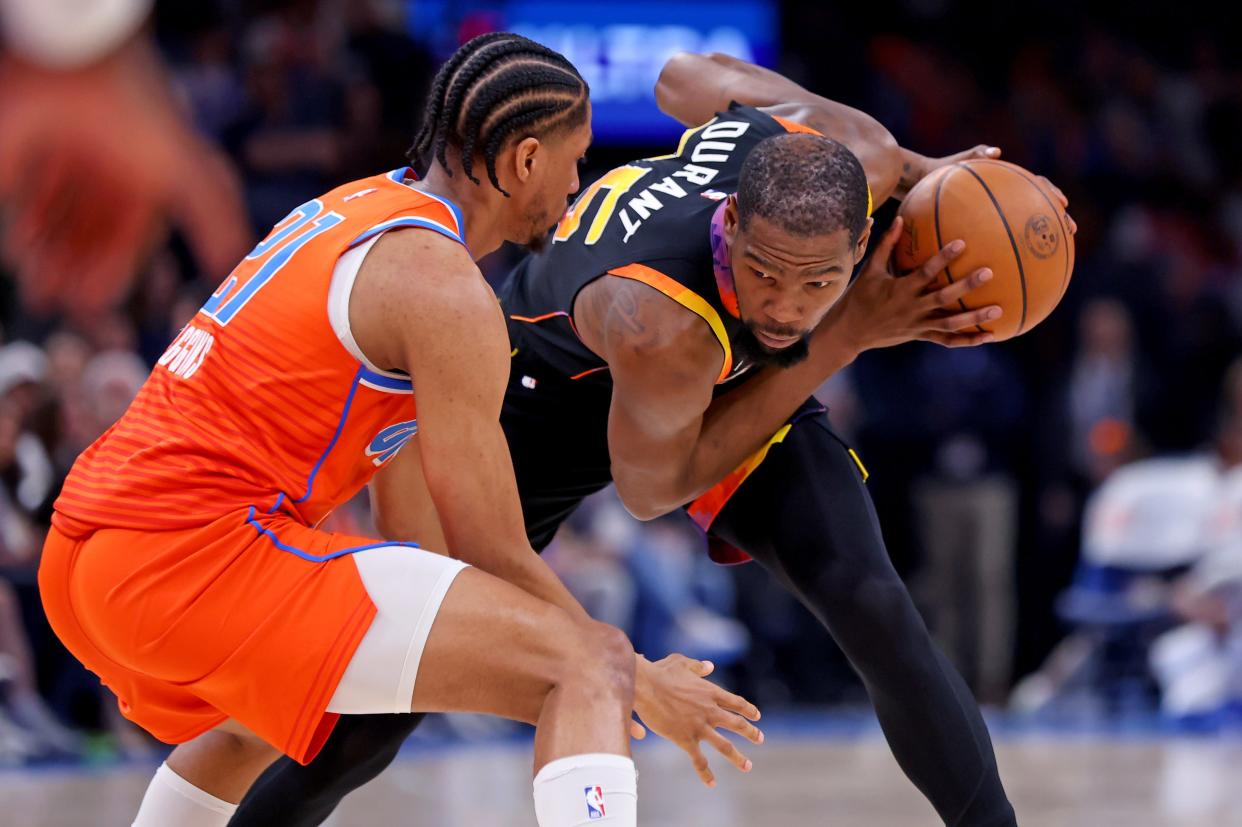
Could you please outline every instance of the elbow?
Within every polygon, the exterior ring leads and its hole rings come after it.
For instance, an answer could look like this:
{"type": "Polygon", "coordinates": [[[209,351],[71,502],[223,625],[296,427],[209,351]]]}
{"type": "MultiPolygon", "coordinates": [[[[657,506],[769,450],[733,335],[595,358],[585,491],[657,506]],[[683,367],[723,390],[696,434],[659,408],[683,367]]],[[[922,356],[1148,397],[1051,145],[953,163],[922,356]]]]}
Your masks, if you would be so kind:
{"type": "Polygon", "coordinates": [[[714,53],[704,54],[689,52],[677,52],[666,61],[658,77],[654,91],[658,107],[664,113],[685,123],[683,110],[689,98],[694,97],[694,88],[696,81],[701,82],[702,77],[713,68],[710,64],[720,62],[725,56],[714,53]]]}
{"type": "Polygon", "coordinates": [[[403,532],[398,520],[393,519],[385,510],[377,510],[373,516],[375,528],[381,539],[394,542],[413,541],[413,537],[407,536],[409,532],[403,532]]]}
{"type": "Polygon", "coordinates": [[[615,478],[614,483],[619,499],[629,514],[637,520],[646,522],[665,515],[675,509],[676,505],[669,506],[663,497],[657,496],[658,492],[654,491],[650,486],[623,482],[621,478],[615,478]]]}
{"type": "Polygon", "coordinates": [[[693,70],[688,64],[699,56],[686,52],[678,52],[669,58],[662,68],[657,80],[655,88],[655,95],[658,107],[663,113],[671,115],[677,97],[677,93],[680,83],[679,79],[693,70]]]}

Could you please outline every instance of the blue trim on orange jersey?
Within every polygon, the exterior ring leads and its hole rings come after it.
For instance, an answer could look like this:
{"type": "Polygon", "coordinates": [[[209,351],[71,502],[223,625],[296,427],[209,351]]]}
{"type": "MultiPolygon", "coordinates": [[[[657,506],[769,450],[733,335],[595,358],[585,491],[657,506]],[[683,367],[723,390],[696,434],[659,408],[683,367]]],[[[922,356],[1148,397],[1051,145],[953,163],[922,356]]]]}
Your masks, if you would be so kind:
{"type": "Polygon", "coordinates": [[[273,506],[267,513],[272,514],[278,510],[286,495],[282,491],[277,498],[273,506]]]}
{"type": "Polygon", "coordinates": [[[409,542],[380,542],[342,549],[327,555],[315,555],[280,541],[272,531],[261,524],[255,519],[255,507],[251,505],[246,522],[257,530],[259,534],[268,538],[276,548],[293,554],[310,562],[325,562],[332,559],[361,551],[377,548],[396,546],[414,548],[421,548],[417,543],[409,542]]]}
{"type": "Polygon", "coordinates": [[[441,196],[430,193],[423,190],[419,190],[422,194],[435,200],[448,207],[454,216],[456,221],[462,245],[467,246],[465,234],[465,225],[464,216],[460,208],[453,202],[441,196]]]}
{"type": "Polygon", "coordinates": [[[465,246],[464,240],[445,226],[430,220],[413,217],[407,217],[384,222],[369,229],[351,241],[348,246],[351,248],[377,235],[392,229],[407,227],[414,227],[432,230],[452,240],[465,246]]]}
{"type": "MultiPolygon", "coordinates": [[[[464,215],[461,209],[453,202],[441,196],[430,193],[424,190],[416,190],[424,195],[441,203],[450,209],[456,220],[461,242],[466,245],[464,215]]],[[[397,183],[405,185],[405,178],[412,177],[418,181],[417,173],[409,166],[391,171],[387,176],[397,183]]]]}
{"type": "Polygon", "coordinates": [[[352,383],[335,433],[321,456],[314,466],[308,478],[306,492],[298,499],[291,501],[296,504],[303,502],[309,498],[313,489],[314,478],[338,440],[344,428],[356,391],[366,369],[360,364],[352,383]]]}
{"type": "Polygon", "coordinates": [[[411,379],[403,379],[375,372],[362,366],[359,379],[369,384],[383,389],[397,391],[413,391],[411,379]]]}

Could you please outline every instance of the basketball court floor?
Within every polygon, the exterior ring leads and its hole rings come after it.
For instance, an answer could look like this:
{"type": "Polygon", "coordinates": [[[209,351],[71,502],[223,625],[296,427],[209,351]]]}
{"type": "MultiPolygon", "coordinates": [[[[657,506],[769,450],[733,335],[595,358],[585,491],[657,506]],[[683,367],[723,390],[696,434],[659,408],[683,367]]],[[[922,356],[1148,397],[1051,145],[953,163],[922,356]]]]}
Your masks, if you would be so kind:
{"type": "MultiPolygon", "coordinates": [[[[841,729],[824,718],[767,722],[767,744],[749,751],[756,765],[747,777],[714,760],[719,784],[714,791],[701,786],[680,751],[663,743],[639,746],[640,823],[646,827],[797,827],[808,824],[859,827],[934,827],[941,822],[900,773],[875,727],[841,729]]],[[[1242,737],[1158,737],[1154,734],[1002,732],[996,739],[1001,770],[1024,827],[1242,827],[1242,737]]],[[[530,796],[530,747],[528,741],[508,739],[483,745],[414,744],[380,778],[347,800],[329,823],[330,827],[378,827],[385,824],[421,827],[535,827],[530,796]]],[[[0,771],[0,823],[9,827],[59,827],[128,825],[154,765],[132,765],[100,770],[54,769],[0,771]]]]}

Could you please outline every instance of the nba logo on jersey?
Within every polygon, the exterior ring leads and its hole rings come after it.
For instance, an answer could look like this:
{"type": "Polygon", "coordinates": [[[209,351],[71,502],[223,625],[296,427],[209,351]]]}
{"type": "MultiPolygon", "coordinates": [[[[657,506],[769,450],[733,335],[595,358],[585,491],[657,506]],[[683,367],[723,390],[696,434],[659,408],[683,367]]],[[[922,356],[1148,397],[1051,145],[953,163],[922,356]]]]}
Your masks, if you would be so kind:
{"type": "Polygon", "coordinates": [[[601,787],[597,786],[585,787],[585,795],[589,820],[593,820],[602,819],[605,814],[605,808],[603,792],[601,787]]]}

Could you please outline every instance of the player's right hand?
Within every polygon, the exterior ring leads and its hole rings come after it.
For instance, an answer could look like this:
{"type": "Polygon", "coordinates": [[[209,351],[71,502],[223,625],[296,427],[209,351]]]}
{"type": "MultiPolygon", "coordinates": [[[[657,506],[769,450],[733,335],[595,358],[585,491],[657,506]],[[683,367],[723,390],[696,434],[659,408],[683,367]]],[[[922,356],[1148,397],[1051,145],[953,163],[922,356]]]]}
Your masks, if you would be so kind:
{"type": "Polygon", "coordinates": [[[673,654],[655,663],[640,657],[636,677],[635,711],[648,728],[682,748],[690,757],[700,779],[709,787],[715,787],[715,778],[699,743],[705,740],[743,772],[748,772],[753,764],[717,729],[728,729],[755,744],[763,743],[763,733],[751,722],[759,720],[760,711],[743,697],[728,692],[705,679],[714,669],[712,662],[695,660],[679,654],[673,654]]]}
{"type": "Polygon", "coordinates": [[[994,341],[993,334],[979,331],[979,326],[1000,317],[1002,309],[995,305],[965,311],[961,310],[960,300],[992,278],[991,269],[981,268],[947,286],[939,287],[937,283],[942,271],[963,253],[965,246],[960,240],[950,242],[920,267],[907,274],[895,275],[891,270],[892,253],[901,233],[902,219],[898,217],[877,245],[868,263],[832,311],[831,324],[844,334],[858,352],[918,340],[931,341],[949,347],[972,346],[994,341]]]}

